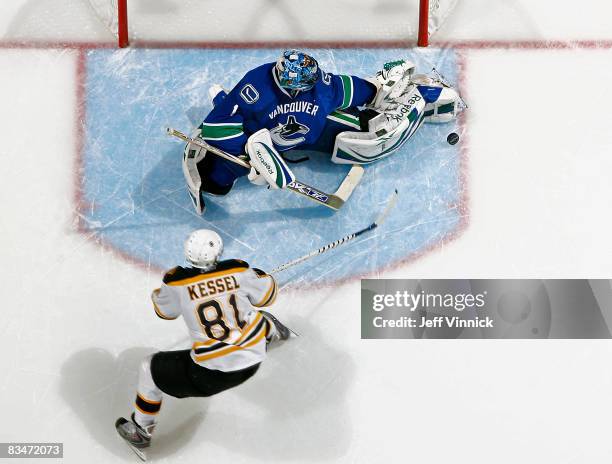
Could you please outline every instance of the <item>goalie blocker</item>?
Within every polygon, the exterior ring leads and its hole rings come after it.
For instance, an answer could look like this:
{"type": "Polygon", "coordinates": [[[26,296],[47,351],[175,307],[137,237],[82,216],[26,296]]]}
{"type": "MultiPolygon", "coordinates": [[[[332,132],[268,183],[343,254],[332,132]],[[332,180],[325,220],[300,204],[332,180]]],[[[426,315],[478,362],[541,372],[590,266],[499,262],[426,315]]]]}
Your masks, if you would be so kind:
{"type": "MultiPolygon", "coordinates": [[[[353,165],[336,191],[332,193],[326,193],[296,179],[286,185],[288,190],[334,210],[340,209],[348,199],[362,178],[364,170],[360,165],[353,165]]],[[[251,165],[241,157],[236,157],[224,152],[217,148],[209,145],[203,140],[196,138],[190,138],[181,132],[171,128],[167,128],[166,132],[170,135],[189,143],[185,153],[188,153],[189,146],[200,147],[214,156],[212,158],[219,157],[225,159],[231,163],[246,169],[251,169],[251,165]]],[[[192,199],[197,198],[201,200],[202,188],[197,192],[191,192],[192,185],[202,184],[200,177],[199,180],[187,179],[192,199]]],[[[185,173],[189,173],[185,163],[191,158],[184,155],[184,164],[183,169],[185,173]]],[[[200,176],[199,169],[195,171],[200,176]]]]}
{"type": "Polygon", "coordinates": [[[271,189],[283,189],[296,180],[295,176],[286,163],[274,147],[269,130],[267,129],[262,129],[250,136],[247,142],[247,151],[250,159],[251,169],[248,177],[251,182],[258,185],[263,185],[268,184],[271,189]]]}

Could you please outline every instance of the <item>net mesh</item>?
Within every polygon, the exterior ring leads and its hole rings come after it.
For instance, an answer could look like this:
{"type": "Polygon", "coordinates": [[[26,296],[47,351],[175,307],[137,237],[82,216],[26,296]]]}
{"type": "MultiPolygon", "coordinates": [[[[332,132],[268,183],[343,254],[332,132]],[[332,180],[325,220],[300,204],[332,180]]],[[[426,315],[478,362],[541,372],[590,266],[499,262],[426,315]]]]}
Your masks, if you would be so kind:
{"type": "Polygon", "coordinates": [[[430,37],[438,31],[438,30],[447,19],[451,12],[455,7],[458,0],[430,0],[428,24],[428,33],[430,37]]]}
{"type": "Polygon", "coordinates": [[[118,7],[117,0],[88,0],[89,4],[94,11],[96,15],[102,23],[113,35],[118,36],[118,7]]]}
{"type": "MultiPolygon", "coordinates": [[[[129,24],[130,39],[149,41],[216,41],[235,40],[252,41],[281,40],[296,41],[316,41],[322,38],[338,41],[412,39],[418,35],[419,0],[334,0],[310,0],[308,9],[301,7],[290,1],[248,0],[215,0],[204,2],[200,0],[182,0],[179,4],[173,0],[128,0],[129,24]],[[234,31],[242,31],[237,35],[234,31]]],[[[106,29],[118,36],[118,0],[86,0],[106,29]]],[[[439,30],[457,3],[457,0],[430,0],[428,26],[430,36],[439,30]]]]}

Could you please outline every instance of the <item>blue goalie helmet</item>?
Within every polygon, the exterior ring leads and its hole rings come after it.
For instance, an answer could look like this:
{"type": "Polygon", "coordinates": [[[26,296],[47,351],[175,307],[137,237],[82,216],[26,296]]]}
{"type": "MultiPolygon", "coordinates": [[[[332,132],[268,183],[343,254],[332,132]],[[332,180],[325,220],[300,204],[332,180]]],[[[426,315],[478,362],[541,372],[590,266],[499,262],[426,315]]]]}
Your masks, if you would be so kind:
{"type": "Polygon", "coordinates": [[[287,50],[281,55],[276,64],[276,70],[280,85],[285,89],[305,91],[312,89],[316,83],[319,77],[318,64],[316,60],[307,54],[297,50],[287,50]]]}

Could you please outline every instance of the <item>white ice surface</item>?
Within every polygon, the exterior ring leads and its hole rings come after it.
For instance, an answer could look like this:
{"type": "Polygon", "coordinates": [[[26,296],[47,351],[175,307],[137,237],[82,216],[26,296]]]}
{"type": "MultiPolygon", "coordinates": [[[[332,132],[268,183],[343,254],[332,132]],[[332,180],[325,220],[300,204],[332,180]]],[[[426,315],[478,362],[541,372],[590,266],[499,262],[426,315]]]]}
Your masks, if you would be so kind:
{"type": "Polygon", "coordinates": [[[580,50],[559,51],[493,50],[469,51],[467,63],[467,92],[472,111],[468,112],[470,226],[458,240],[395,274],[399,276],[461,278],[467,274],[474,277],[541,278],[609,278],[612,270],[611,220],[612,186],[606,173],[612,172],[612,134],[606,112],[612,103],[612,91],[603,83],[612,79],[612,50],[580,50]]]}
{"type": "MultiPolygon", "coordinates": [[[[358,283],[334,289],[280,296],[276,312],[303,335],[298,341],[273,352],[259,374],[242,388],[208,400],[166,401],[154,451],[155,462],[356,462],[561,463],[608,462],[612,456],[608,427],[612,410],[610,360],[612,347],[608,341],[360,341],[358,283]]],[[[137,462],[115,437],[111,421],[128,410],[133,396],[134,368],[145,352],[185,345],[182,323],[156,320],[147,301],[160,276],[132,266],[78,234],[74,228],[75,133],[75,51],[0,49],[0,124],[2,128],[0,200],[0,287],[4,296],[0,329],[0,441],[64,441],[66,463],[137,462]]],[[[563,51],[467,51],[466,91],[471,107],[469,118],[470,226],[460,239],[389,275],[423,277],[611,277],[610,212],[611,201],[609,111],[612,95],[607,85],[612,73],[612,51],[578,49],[563,51]]],[[[610,39],[605,27],[611,8],[606,2],[540,2],[536,4],[496,2],[493,10],[509,12],[499,34],[501,38],[610,39]]],[[[3,6],[0,30],[23,38],[20,22],[36,14],[35,2],[15,1],[3,6]]],[[[449,23],[458,38],[476,38],[482,25],[492,29],[489,13],[477,9],[465,28],[449,23]]],[[[88,25],[81,37],[76,27],[67,38],[91,39],[88,25]]],[[[490,3],[461,1],[463,19],[468,5],[490,3]]]]}

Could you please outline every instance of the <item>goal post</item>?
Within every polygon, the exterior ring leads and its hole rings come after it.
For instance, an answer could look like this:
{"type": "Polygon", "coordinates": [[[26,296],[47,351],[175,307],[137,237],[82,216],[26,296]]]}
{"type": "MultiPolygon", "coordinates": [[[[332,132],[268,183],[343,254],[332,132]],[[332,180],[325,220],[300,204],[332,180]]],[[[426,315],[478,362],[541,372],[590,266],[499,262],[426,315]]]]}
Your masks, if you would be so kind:
{"type": "Polygon", "coordinates": [[[429,43],[429,13],[430,9],[429,0],[420,0],[419,11],[419,22],[418,39],[417,43],[419,47],[427,47],[429,43]]]}
{"type": "Polygon", "coordinates": [[[419,19],[418,38],[417,42],[419,47],[428,47],[430,36],[436,33],[445,22],[456,5],[458,0],[419,0],[419,19]]]}
{"type": "MultiPolygon", "coordinates": [[[[133,20],[131,25],[128,20],[128,3],[138,3],[131,0],[88,0],[97,17],[118,40],[118,46],[122,48],[129,46],[131,37],[133,42],[155,42],[160,39],[155,35],[164,34],[168,26],[173,25],[172,36],[181,37],[181,26],[191,34],[196,28],[186,19],[188,14],[196,18],[205,17],[207,13],[206,9],[198,4],[192,4],[182,12],[173,12],[173,16],[158,18],[158,24],[153,24],[149,21],[145,24],[142,8],[139,4],[138,10],[132,12],[133,20]],[[194,8],[203,10],[194,11],[194,8]]],[[[379,31],[387,26],[397,34],[399,40],[414,41],[421,47],[428,47],[431,37],[440,28],[459,0],[403,0],[395,5],[398,10],[394,25],[378,24],[379,31]]],[[[367,12],[382,8],[376,0],[362,0],[352,11],[358,18],[361,13],[362,20],[367,12]]],[[[310,17],[309,21],[318,20],[322,30],[333,30],[336,23],[330,22],[330,18],[316,18],[310,17]]],[[[198,38],[190,35],[185,41],[192,43],[198,43],[198,38]]],[[[329,16],[333,15],[334,6],[329,7],[332,12],[329,16]]],[[[180,37],[176,42],[181,43],[180,37]]]]}
{"type": "Polygon", "coordinates": [[[117,35],[118,37],[118,44],[120,48],[126,48],[129,44],[128,21],[127,0],[117,0],[118,4],[117,5],[118,29],[117,35]]]}

